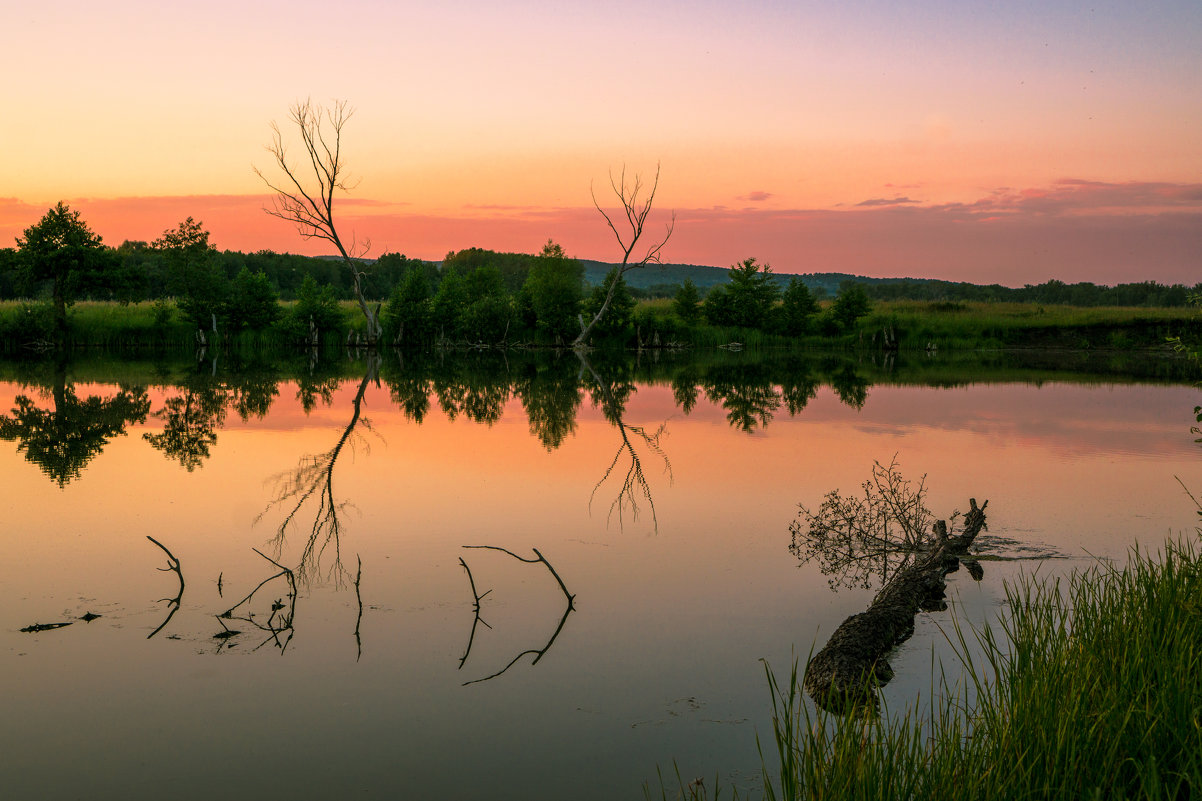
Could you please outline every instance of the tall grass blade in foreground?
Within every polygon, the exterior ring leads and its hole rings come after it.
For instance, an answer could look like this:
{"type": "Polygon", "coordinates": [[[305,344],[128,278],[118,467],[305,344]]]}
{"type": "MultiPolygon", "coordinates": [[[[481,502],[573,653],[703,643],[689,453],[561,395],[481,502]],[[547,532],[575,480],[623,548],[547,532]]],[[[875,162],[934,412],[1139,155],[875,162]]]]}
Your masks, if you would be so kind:
{"type": "Polygon", "coordinates": [[[768,799],[1054,799],[1083,798],[1187,799],[1202,788],[1202,563],[1195,543],[1169,543],[1156,558],[1135,548],[1123,569],[1100,564],[1061,583],[1028,579],[1007,590],[1007,612],[999,629],[957,630],[953,641],[966,666],[967,680],[954,690],[942,679],[925,715],[838,718],[812,709],[800,698],[796,663],[784,689],[769,669],[777,768],[769,772],[765,759],[765,794],[768,799]],[[985,656],[971,658],[970,638],[985,656]]]}

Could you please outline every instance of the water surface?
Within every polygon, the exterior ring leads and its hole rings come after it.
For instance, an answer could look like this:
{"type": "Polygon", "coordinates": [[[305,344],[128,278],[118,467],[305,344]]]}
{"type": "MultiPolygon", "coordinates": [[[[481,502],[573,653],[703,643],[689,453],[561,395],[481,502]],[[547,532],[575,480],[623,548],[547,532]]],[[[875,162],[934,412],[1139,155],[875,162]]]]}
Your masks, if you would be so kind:
{"type": "MultiPolygon", "coordinates": [[[[1001,580],[1023,570],[1061,571],[1092,557],[1121,558],[1135,540],[1153,545],[1194,524],[1194,511],[1176,478],[1198,485],[1197,448],[1189,431],[1198,391],[1188,383],[1047,370],[957,371],[927,364],[912,372],[845,359],[763,362],[747,355],[650,367],[577,360],[491,360],[416,366],[392,356],[287,368],[229,370],[223,365],[90,366],[82,364],[13,368],[0,388],[4,533],[0,673],[4,685],[1,782],[13,798],[403,797],[636,798],[659,766],[755,786],[755,735],[771,732],[763,662],[783,671],[871,599],[873,589],[830,590],[828,578],[787,550],[798,502],[816,505],[829,490],[851,491],[894,453],[907,476],[927,475],[928,505],[942,517],[988,497],[990,536],[1012,540],[999,554],[1054,553],[1071,559],[987,563],[983,582],[953,573],[951,591],[967,615],[986,620],[1001,598],[1001,580]],[[178,557],[184,589],[166,556],[149,535],[178,557]],[[28,633],[22,627],[71,621],[70,626],[28,633]]],[[[929,666],[948,613],[933,613],[899,653],[886,700],[898,705],[930,687],[929,666]]]]}

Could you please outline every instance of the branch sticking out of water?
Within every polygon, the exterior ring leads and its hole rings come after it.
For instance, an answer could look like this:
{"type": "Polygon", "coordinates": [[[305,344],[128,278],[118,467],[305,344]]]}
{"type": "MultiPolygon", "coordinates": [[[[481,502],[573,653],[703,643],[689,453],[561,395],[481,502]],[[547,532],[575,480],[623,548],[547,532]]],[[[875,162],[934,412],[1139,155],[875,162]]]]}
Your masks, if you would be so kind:
{"type": "MultiPolygon", "coordinates": [[[[569,592],[564,582],[556,570],[537,548],[532,548],[535,558],[522,557],[507,549],[497,546],[476,545],[463,547],[467,549],[484,549],[501,551],[520,561],[530,564],[543,563],[555,579],[564,595],[567,603],[563,614],[553,634],[543,648],[525,650],[516,655],[505,667],[493,674],[463,683],[463,686],[486,681],[498,677],[510,669],[523,656],[533,654],[532,665],[537,664],[553,645],[563,628],[569,615],[574,609],[574,595],[569,592]]],[[[467,649],[460,661],[461,669],[468,658],[478,622],[490,627],[480,616],[480,600],[492,590],[481,594],[477,592],[471,572],[465,561],[461,557],[460,562],[467,572],[473,595],[475,617],[467,649]]]]}
{"type": "Polygon", "coordinates": [[[913,634],[915,615],[922,610],[932,611],[947,608],[944,600],[945,576],[959,567],[959,560],[985,525],[986,500],[979,508],[975,499],[970,499],[970,511],[965,515],[963,532],[958,535],[948,535],[945,521],[936,521],[933,526],[934,543],[922,551],[902,569],[897,570],[877,595],[866,611],[850,616],[837,628],[823,648],[808,662],[803,686],[817,704],[831,711],[842,713],[865,707],[875,708],[877,700],[874,688],[891,680],[893,672],[888,662],[889,653],[913,634]]]}
{"type": "Polygon", "coordinates": [[[148,640],[165,628],[180,607],[185,587],[185,581],[183,576],[180,562],[169,549],[156,539],[148,535],[147,539],[164,551],[168,559],[168,567],[157,569],[164,572],[174,572],[177,576],[179,583],[179,592],[174,598],[160,599],[168,602],[169,612],[161,624],[147,636],[148,640]]]}

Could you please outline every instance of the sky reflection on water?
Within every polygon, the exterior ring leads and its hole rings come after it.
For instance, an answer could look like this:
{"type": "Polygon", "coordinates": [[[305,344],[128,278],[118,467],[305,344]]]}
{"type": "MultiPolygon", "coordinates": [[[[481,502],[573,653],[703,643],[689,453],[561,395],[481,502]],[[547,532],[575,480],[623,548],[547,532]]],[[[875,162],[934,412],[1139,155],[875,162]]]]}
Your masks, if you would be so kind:
{"type": "MultiPolygon", "coordinates": [[[[972,497],[989,498],[989,533],[1046,546],[1067,555],[1121,558],[1135,539],[1151,545],[1194,525],[1194,510],[1175,478],[1194,484],[1198,452],[1189,431],[1197,392],[1191,385],[979,383],[951,389],[873,383],[860,409],[820,382],[798,415],[781,406],[747,432],[732,422],[724,400],[701,393],[686,415],[671,384],[630,382],[620,409],[584,389],[556,448],[531,434],[527,402],[508,391],[483,424],[432,400],[419,425],[396,403],[395,387],[360,377],[332,382],[329,397],[305,413],[294,381],[280,383],[264,417],[227,411],[207,454],[194,468],[151,445],[178,386],[148,386],[150,410],[60,487],[9,442],[0,447],[5,541],[0,677],[5,685],[2,780],[14,797],[208,798],[218,793],[323,798],[343,795],[523,798],[639,798],[641,784],[677,759],[686,777],[721,771],[746,787],[758,766],[754,736],[770,732],[762,658],[782,672],[870,599],[871,591],[829,591],[825,577],[787,551],[796,505],[863,482],[873,462],[896,455],[904,473],[928,476],[929,507],[943,517],[972,497]],[[333,502],[340,505],[339,572],[329,547],[299,581],[291,639],[284,654],[261,630],[219,640],[212,636],[239,621],[218,616],[277,570],[265,557],[296,570],[310,529],[301,519],[273,544],[283,510],[270,507],[277,483],[309,455],[328,452],[345,433],[362,387],[362,418],[335,468],[333,502]],[[658,431],[662,456],[634,441],[650,500],[636,487],[640,515],[609,516],[630,454],[623,452],[622,426],[658,431]],[[149,534],[176,554],[187,582],[178,611],[155,638],[179,585],[149,534]],[[565,593],[545,566],[469,545],[497,546],[527,558],[543,553],[574,602],[565,618],[565,593]],[[76,618],[90,611],[103,617],[54,631],[20,633],[27,625],[76,618]],[[477,593],[483,625],[472,632],[477,593]]],[[[927,690],[931,648],[944,618],[930,615],[896,661],[890,704],[927,690]]],[[[1002,584],[1023,563],[991,564],[979,586],[960,570],[950,581],[976,615],[997,606],[1002,584]]],[[[276,579],[256,597],[260,622],[287,599],[287,582],[276,579]]],[[[10,383],[0,385],[0,412],[39,392],[10,383]]],[[[114,385],[77,383],[76,396],[115,397],[114,385]]]]}

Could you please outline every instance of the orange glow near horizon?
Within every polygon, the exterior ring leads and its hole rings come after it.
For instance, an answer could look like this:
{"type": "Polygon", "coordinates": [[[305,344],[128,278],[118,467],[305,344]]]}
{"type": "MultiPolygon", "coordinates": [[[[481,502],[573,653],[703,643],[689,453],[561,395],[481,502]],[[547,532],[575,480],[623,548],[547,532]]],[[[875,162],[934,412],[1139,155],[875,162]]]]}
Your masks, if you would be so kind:
{"type": "Polygon", "coordinates": [[[938,2],[903,11],[868,3],[712,3],[703,10],[677,0],[649,7],[625,0],[598,7],[570,3],[554,15],[526,13],[525,4],[458,2],[434,7],[355,0],[340,8],[340,27],[355,34],[341,40],[309,22],[325,10],[303,0],[282,15],[269,3],[218,0],[200,14],[128,0],[102,6],[65,0],[53,18],[31,8],[13,16],[2,64],[18,75],[36,64],[37,79],[9,86],[12,115],[0,125],[5,164],[0,210],[0,245],[6,245],[57,199],[75,204],[109,243],[153,238],[188,215],[204,221],[221,248],[318,253],[283,224],[256,215],[262,188],[251,166],[270,172],[269,122],[285,123],[292,100],[346,98],[356,110],[345,131],[345,154],[355,191],[340,204],[343,224],[384,250],[430,259],[467,247],[529,251],[553,237],[580,258],[613,259],[615,250],[590,206],[589,187],[606,203],[607,170],[664,170],[656,209],[680,215],[668,261],[723,266],[753,255],[784,272],[829,271],[1012,283],[1047,279],[1184,281],[1197,270],[1202,211],[1202,101],[1196,76],[1202,72],[1202,9],[1174,3],[1089,9],[1055,1],[1036,8],[938,2]],[[1098,193],[1076,192],[1071,210],[1009,203],[997,216],[1018,223],[1003,235],[964,231],[958,212],[1032,189],[1060,196],[1064,181],[1090,182],[1117,191],[1135,184],[1185,187],[1193,202],[1164,210],[1128,206],[1118,228],[1066,224],[1065,217],[1096,214],[1098,193]],[[327,59],[297,58],[320,48],[327,59]]]}

